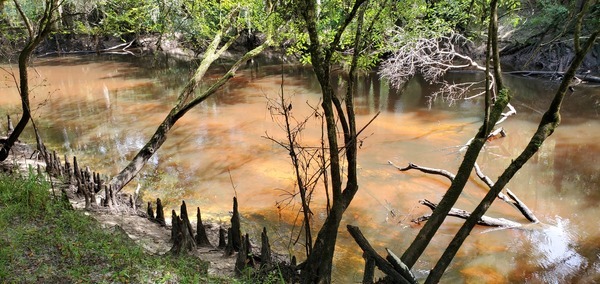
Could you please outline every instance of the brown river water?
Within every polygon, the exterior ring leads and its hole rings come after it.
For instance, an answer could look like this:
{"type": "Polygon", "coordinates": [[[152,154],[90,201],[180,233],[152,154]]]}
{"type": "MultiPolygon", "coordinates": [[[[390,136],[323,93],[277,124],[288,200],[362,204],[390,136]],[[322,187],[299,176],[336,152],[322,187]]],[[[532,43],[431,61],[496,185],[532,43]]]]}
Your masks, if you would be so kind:
{"type": "MultiPolygon", "coordinates": [[[[264,137],[284,138],[284,134],[270,114],[266,98],[276,98],[280,91],[282,65],[258,60],[253,67],[242,70],[222,91],[185,115],[171,131],[167,141],[127,189],[132,190],[139,184],[146,200],[163,199],[168,209],[177,207],[183,198],[192,208],[200,206],[206,219],[228,222],[232,196],[238,195],[244,230],[257,237],[262,226],[268,227],[271,240],[280,252],[293,251],[302,259],[301,245],[289,246],[291,230],[299,205],[293,202],[278,209],[278,205],[294,187],[293,170],[286,151],[264,137]]],[[[600,86],[577,86],[575,93],[567,96],[562,111],[563,122],[532,159],[508,185],[532,210],[543,224],[526,225],[519,229],[492,230],[478,226],[461,249],[443,279],[444,283],[590,283],[600,280],[600,86]]],[[[442,168],[455,173],[461,160],[460,147],[476,133],[482,114],[482,101],[457,101],[452,105],[436,100],[429,109],[428,96],[438,87],[413,78],[402,92],[390,88],[374,74],[361,79],[356,100],[357,124],[363,126],[380,110],[380,115],[362,134],[358,160],[360,189],[346,214],[340,230],[333,277],[334,283],[359,283],[362,278],[362,252],[344,229],[347,224],[357,225],[380,253],[387,247],[401,255],[421,227],[409,221],[430,211],[418,203],[419,199],[439,200],[450,183],[446,179],[413,171],[399,173],[388,161],[404,167],[409,162],[424,166],[442,168]]],[[[81,163],[109,175],[116,174],[146,141],[171,108],[179,91],[193,70],[193,66],[164,58],[90,57],[37,59],[32,70],[32,106],[35,119],[48,146],[64,154],[77,156],[81,163]]],[[[502,124],[509,136],[489,142],[478,161],[484,172],[493,179],[520,153],[534,131],[557,86],[555,82],[506,76],[507,83],[516,94],[512,102],[518,113],[502,124]]],[[[311,114],[308,105],[318,106],[319,86],[308,67],[284,65],[284,94],[291,96],[294,116],[299,120],[311,114]]],[[[461,224],[461,220],[449,217],[414,269],[420,278],[431,268],[461,224]]],[[[16,124],[20,105],[8,64],[0,72],[0,128],[5,129],[5,114],[10,112],[16,124]]],[[[455,207],[472,211],[487,189],[474,175],[455,207]]],[[[495,202],[487,213],[491,216],[505,218],[526,224],[527,220],[507,204],[495,202]]],[[[317,146],[320,138],[320,122],[310,119],[301,137],[305,145],[317,146]]],[[[312,205],[316,224],[325,218],[323,193],[319,191],[312,205]]],[[[457,82],[479,79],[475,74],[452,73],[446,79],[457,82]]],[[[217,65],[208,77],[216,78],[225,67],[217,65]]],[[[28,130],[23,139],[33,143],[32,131],[28,130]]]]}

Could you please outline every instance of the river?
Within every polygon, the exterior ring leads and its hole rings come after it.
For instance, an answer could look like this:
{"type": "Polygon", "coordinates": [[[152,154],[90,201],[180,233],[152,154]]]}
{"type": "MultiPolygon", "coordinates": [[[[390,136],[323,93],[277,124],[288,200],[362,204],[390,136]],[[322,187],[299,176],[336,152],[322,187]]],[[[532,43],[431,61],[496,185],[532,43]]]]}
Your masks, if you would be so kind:
{"type": "MultiPolygon", "coordinates": [[[[269,111],[266,98],[278,98],[284,68],[284,92],[293,106],[293,114],[299,121],[311,115],[310,106],[318,106],[319,86],[309,68],[291,64],[267,64],[258,59],[254,65],[241,71],[223,90],[185,115],[173,128],[166,142],[126,190],[141,186],[144,200],[163,199],[167,209],[177,208],[183,198],[191,209],[200,206],[205,219],[228,223],[232,196],[237,195],[243,220],[242,229],[257,237],[262,226],[268,227],[271,240],[280,251],[295,251],[301,259],[301,245],[290,246],[291,229],[299,207],[297,203],[282,203],[295,188],[293,170],[286,151],[264,136],[284,140],[284,134],[269,111]]],[[[443,279],[444,283],[505,283],[509,282],[556,283],[600,281],[600,162],[600,88],[577,86],[575,92],[566,97],[562,112],[562,124],[510,183],[509,188],[532,209],[542,224],[499,230],[477,227],[462,247],[443,279]]],[[[386,246],[400,255],[422,226],[411,223],[411,219],[431,211],[417,202],[421,199],[439,200],[450,183],[443,178],[414,171],[398,172],[388,161],[404,167],[408,162],[455,172],[461,160],[460,148],[476,133],[482,118],[482,100],[456,101],[453,105],[437,99],[429,106],[428,96],[439,87],[415,78],[401,91],[392,89],[375,75],[361,77],[355,100],[358,126],[362,127],[380,110],[381,114],[361,134],[358,160],[360,189],[344,218],[336,251],[333,278],[335,283],[361,282],[362,276],[362,253],[345,230],[346,224],[358,225],[380,254],[386,246]]],[[[32,73],[32,106],[34,117],[48,146],[60,153],[78,157],[80,163],[109,175],[116,175],[145,143],[174,103],[178,93],[194,68],[189,64],[163,58],[145,58],[110,56],[89,56],[37,59],[32,73]]],[[[494,180],[520,152],[534,132],[559,83],[540,80],[506,76],[506,83],[516,94],[512,102],[518,113],[502,124],[508,136],[489,142],[478,159],[483,171],[494,180]]],[[[421,277],[431,268],[462,222],[449,216],[415,268],[416,274],[421,277]]],[[[5,129],[5,114],[10,113],[16,123],[20,106],[13,80],[7,73],[12,66],[4,64],[0,79],[0,128],[5,129]]],[[[486,192],[486,187],[473,176],[455,207],[471,211],[486,192]]],[[[507,204],[495,202],[488,212],[489,216],[505,218],[526,224],[525,218],[507,204]]],[[[301,137],[303,145],[318,146],[321,131],[318,119],[310,118],[301,137]]],[[[325,218],[323,192],[319,187],[312,205],[316,224],[325,218]]],[[[445,79],[456,82],[479,79],[474,73],[451,73],[445,79]]],[[[222,62],[209,72],[209,77],[215,79],[225,69],[222,62]]],[[[22,140],[34,143],[30,128],[22,140]]]]}

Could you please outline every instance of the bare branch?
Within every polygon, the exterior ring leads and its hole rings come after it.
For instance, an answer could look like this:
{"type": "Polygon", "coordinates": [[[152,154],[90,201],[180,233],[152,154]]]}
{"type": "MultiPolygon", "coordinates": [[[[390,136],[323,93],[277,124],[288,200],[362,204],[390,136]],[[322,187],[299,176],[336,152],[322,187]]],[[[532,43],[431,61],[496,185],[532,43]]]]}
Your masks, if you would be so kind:
{"type": "MultiPolygon", "coordinates": [[[[497,197],[507,203],[511,205],[520,211],[526,219],[533,223],[538,223],[539,221],[530,209],[513,193],[507,188],[506,189],[508,197],[501,192],[499,192],[497,197]]],[[[487,176],[482,172],[478,164],[476,162],[474,167],[477,175],[490,189],[494,186],[494,182],[487,176]]]]}
{"type": "Polygon", "coordinates": [[[382,65],[380,75],[389,80],[393,86],[397,88],[417,73],[421,73],[425,79],[431,82],[436,81],[448,71],[457,69],[474,68],[481,71],[485,71],[485,68],[481,66],[469,57],[462,55],[454,48],[467,40],[464,37],[455,33],[445,36],[440,36],[436,38],[421,37],[416,39],[409,38],[408,34],[402,28],[398,28],[394,31],[396,38],[392,45],[398,48],[391,58],[385,61],[382,65]]]}
{"type": "Polygon", "coordinates": [[[389,161],[388,162],[389,164],[395,167],[400,171],[407,171],[413,169],[415,169],[428,174],[440,175],[445,177],[451,181],[455,179],[455,175],[445,170],[432,168],[422,167],[412,163],[409,163],[407,167],[403,168],[396,166],[393,162],[389,161]]]}
{"type": "Polygon", "coordinates": [[[515,108],[509,103],[508,102],[507,106],[509,109],[509,111],[501,114],[502,118],[501,118],[496,122],[496,126],[497,125],[505,121],[508,117],[516,114],[517,113],[515,108]]]}
{"type": "MultiPolygon", "coordinates": [[[[485,226],[498,227],[506,227],[511,228],[518,227],[522,226],[522,224],[509,220],[502,218],[495,218],[487,216],[482,216],[477,222],[477,224],[485,226]]],[[[471,216],[471,212],[465,210],[453,208],[449,211],[448,216],[459,217],[457,218],[466,219],[471,216]]],[[[428,207],[433,211],[438,205],[426,199],[418,202],[428,207]]],[[[412,220],[412,222],[419,223],[428,220],[431,215],[428,214],[412,220]]]]}
{"type": "MultiPolygon", "coordinates": [[[[501,192],[499,193],[497,197],[517,209],[528,220],[533,223],[538,223],[539,221],[528,207],[522,202],[511,192],[507,188],[508,197],[501,192]]],[[[406,171],[414,169],[424,173],[443,176],[452,181],[455,179],[455,175],[445,170],[441,169],[431,168],[419,166],[410,162],[407,167],[401,168],[389,160],[388,163],[396,168],[400,171],[406,171]]],[[[489,188],[493,188],[494,182],[483,173],[476,162],[474,167],[477,175],[489,188]]],[[[464,212],[458,213],[456,210],[453,214],[452,212],[448,215],[460,217],[466,216],[465,219],[469,216],[464,214],[464,212]]],[[[417,222],[427,220],[428,216],[423,216],[416,219],[417,222]]],[[[493,132],[501,134],[504,131],[500,128],[493,132]]],[[[496,226],[494,225],[483,224],[490,226],[496,226]]],[[[436,207],[429,207],[433,209],[436,207]]],[[[494,222],[489,224],[495,224],[494,222]]],[[[422,204],[427,205],[422,202],[422,204]]]]}

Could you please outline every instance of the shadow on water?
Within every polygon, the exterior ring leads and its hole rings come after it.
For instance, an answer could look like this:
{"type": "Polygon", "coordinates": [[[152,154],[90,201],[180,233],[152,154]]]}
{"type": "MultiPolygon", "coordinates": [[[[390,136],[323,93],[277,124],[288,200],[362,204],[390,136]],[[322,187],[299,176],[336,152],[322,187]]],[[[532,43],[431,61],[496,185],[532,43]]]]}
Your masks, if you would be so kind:
{"type": "MultiPolygon", "coordinates": [[[[254,235],[264,226],[269,227],[274,243],[282,250],[295,251],[299,246],[290,246],[290,239],[299,229],[293,226],[299,207],[296,199],[287,207],[278,207],[277,203],[296,187],[286,151],[262,137],[268,134],[280,139],[285,137],[267,110],[266,97],[276,97],[281,89],[282,65],[260,59],[247,64],[224,89],[192,110],[175,125],[166,142],[131,186],[143,185],[145,199],[162,198],[167,209],[176,208],[182,198],[191,206],[201,206],[205,217],[227,222],[233,194],[237,194],[247,230],[255,230],[254,235]]],[[[563,123],[509,185],[545,224],[517,230],[488,231],[478,227],[462,248],[445,278],[446,282],[491,283],[516,282],[561,282],[598,280],[600,267],[598,244],[600,237],[597,218],[600,213],[600,164],[596,161],[600,151],[599,88],[576,86],[576,92],[568,96],[564,104],[563,123]]],[[[359,155],[359,181],[361,187],[344,220],[336,251],[334,277],[336,283],[360,282],[363,260],[357,246],[344,230],[345,224],[358,225],[379,252],[388,247],[400,255],[421,227],[409,221],[430,211],[417,203],[419,199],[439,200],[450,183],[446,179],[417,172],[400,173],[387,164],[388,159],[401,166],[408,162],[455,171],[461,160],[460,147],[475,134],[481,121],[482,99],[449,102],[439,99],[430,101],[429,96],[440,88],[416,77],[398,91],[373,73],[359,78],[355,103],[358,127],[362,127],[380,110],[380,115],[363,133],[359,155]]],[[[48,145],[62,154],[77,155],[83,165],[93,165],[105,173],[116,174],[146,141],[169,110],[196,63],[186,63],[169,59],[110,56],[62,57],[36,61],[35,94],[35,118],[48,145]]],[[[514,104],[519,114],[503,124],[509,136],[488,143],[479,161],[487,176],[496,177],[526,145],[551,97],[554,85],[543,81],[507,76],[507,83],[515,92],[514,104]]],[[[310,115],[307,105],[318,106],[320,88],[310,68],[286,63],[283,67],[285,94],[291,96],[294,114],[298,119],[310,115]]],[[[424,276],[461,224],[460,220],[449,218],[416,268],[415,273],[424,276]]],[[[18,96],[10,80],[3,81],[0,114],[18,115],[18,96]]],[[[456,207],[469,210],[475,207],[487,190],[474,180],[466,188],[456,207]]],[[[311,118],[301,138],[306,145],[319,144],[320,122],[311,118]]],[[[513,208],[499,203],[490,208],[489,215],[527,222],[513,208]]],[[[323,194],[313,200],[315,226],[325,219],[323,194]]],[[[451,73],[445,79],[450,82],[481,80],[476,73],[451,73]]],[[[340,95],[347,89],[342,74],[334,74],[334,88],[340,95]]],[[[223,62],[209,72],[209,78],[216,79],[227,63],[223,62]]],[[[25,139],[34,141],[30,129],[25,139]]]]}

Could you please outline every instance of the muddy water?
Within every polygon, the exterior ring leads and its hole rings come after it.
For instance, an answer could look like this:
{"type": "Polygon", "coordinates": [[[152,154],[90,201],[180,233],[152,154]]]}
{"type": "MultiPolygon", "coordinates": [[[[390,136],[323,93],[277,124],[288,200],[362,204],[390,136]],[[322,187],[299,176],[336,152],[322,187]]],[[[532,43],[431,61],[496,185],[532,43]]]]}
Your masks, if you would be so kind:
{"type": "MultiPolygon", "coordinates": [[[[301,251],[300,246],[289,247],[291,231],[298,207],[294,202],[281,204],[294,189],[293,172],[285,151],[264,136],[284,139],[283,132],[269,112],[266,98],[277,98],[281,88],[281,65],[259,65],[242,71],[222,92],[195,108],[177,123],[166,142],[128,189],[140,185],[147,200],[159,197],[172,209],[184,198],[190,207],[201,206],[205,218],[228,222],[232,196],[238,196],[246,230],[255,232],[266,225],[279,250],[301,251]]],[[[563,123],[536,155],[508,185],[535,213],[543,224],[526,226],[517,230],[492,230],[477,227],[460,252],[443,280],[450,283],[483,283],[527,282],[534,283],[593,282],[600,280],[600,206],[600,165],[598,157],[600,150],[600,87],[577,87],[575,93],[567,97],[563,110],[563,123]]],[[[361,282],[363,263],[360,250],[344,230],[346,224],[356,224],[381,253],[386,246],[400,255],[421,228],[409,221],[430,211],[418,203],[419,199],[439,200],[450,183],[445,179],[414,172],[397,172],[387,161],[403,166],[408,162],[455,171],[461,159],[460,147],[478,130],[481,114],[481,101],[460,101],[452,105],[436,100],[429,109],[427,96],[438,88],[415,78],[401,91],[393,90],[373,76],[361,79],[356,104],[358,126],[365,125],[378,110],[382,114],[362,133],[359,154],[359,190],[343,221],[335,262],[334,279],[336,283],[361,282]]],[[[58,152],[77,156],[85,164],[109,174],[115,175],[145,142],[169,110],[193,66],[172,61],[148,58],[82,57],[38,60],[33,73],[34,115],[47,143],[58,152]]],[[[509,136],[490,142],[479,159],[482,169],[492,178],[497,177],[526,144],[549,101],[556,84],[536,80],[508,77],[507,82],[517,94],[513,102],[519,114],[503,124],[509,136]]],[[[295,117],[301,119],[311,114],[308,105],[317,106],[319,89],[309,69],[298,66],[284,66],[284,94],[289,95],[295,117]]],[[[416,274],[422,276],[431,267],[462,222],[450,217],[416,266],[416,274]]],[[[2,71],[0,86],[0,114],[10,113],[17,118],[19,103],[12,79],[2,71]]],[[[485,193],[485,187],[473,177],[456,206],[469,211],[485,193]]],[[[526,223],[525,219],[507,204],[495,203],[487,214],[526,223]]],[[[319,145],[320,122],[310,118],[301,139],[305,145],[319,145]]],[[[313,203],[316,224],[323,221],[325,201],[320,192],[313,203]]],[[[471,74],[450,74],[447,79],[458,82],[477,78],[471,74]]],[[[210,71],[214,79],[224,67],[219,66],[210,71]]],[[[29,131],[26,138],[33,141],[29,131]]]]}

